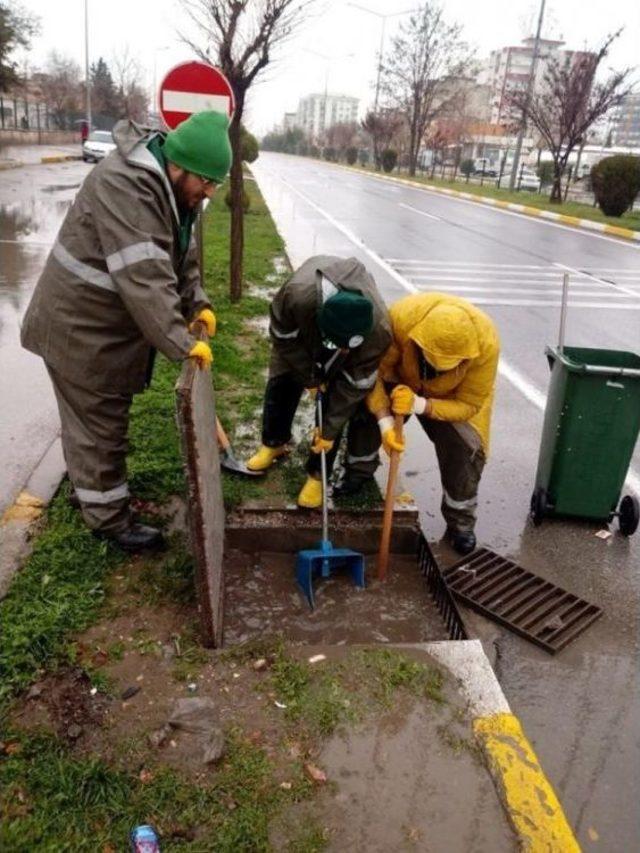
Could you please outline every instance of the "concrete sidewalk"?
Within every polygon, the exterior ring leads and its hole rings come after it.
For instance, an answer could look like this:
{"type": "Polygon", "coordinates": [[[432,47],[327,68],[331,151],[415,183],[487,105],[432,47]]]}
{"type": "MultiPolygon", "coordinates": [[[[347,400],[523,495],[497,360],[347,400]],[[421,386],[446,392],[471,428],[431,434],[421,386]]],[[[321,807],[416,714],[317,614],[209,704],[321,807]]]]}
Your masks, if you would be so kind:
{"type": "Polygon", "coordinates": [[[26,165],[34,165],[42,163],[52,163],[78,159],[82,158],[81,143],[66,145],[18,145],[0,146],[0,170],[20,167],[26,165]]]}

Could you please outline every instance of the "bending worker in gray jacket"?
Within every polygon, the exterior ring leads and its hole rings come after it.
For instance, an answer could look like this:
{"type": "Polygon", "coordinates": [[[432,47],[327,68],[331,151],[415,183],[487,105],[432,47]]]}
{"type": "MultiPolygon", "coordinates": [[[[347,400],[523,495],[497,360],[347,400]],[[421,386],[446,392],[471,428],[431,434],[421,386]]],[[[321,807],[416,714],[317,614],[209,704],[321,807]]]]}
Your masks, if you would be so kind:
{"type": "Polygon", "coordinates": [[[193,356],[201,367],[212,362],[210,347],[190,334],[190,325],[197,318],[206,324],[210,336],[215,333],[215,317],[199,280],[196,246],[190,233],[198,205],[224,181],[231,164],[227,117],[214,111],[196,113],[168,134],[144,129],[129,121],[120,121],[113,131],[117,149],[93,169],[84,182],[63,223],[28,308],[22,328],[22,346],[43,357],[54,386],[62,424],[62,443],[69,476],[86,522],[97,533],[132,551],[159,546],[163,540],[158,529],[133,522],[126,476],[127,429],[132,395],[141,392],[148,383],[155,349],[176,362],[193,356]]]}
{"type": "MultiPolygon", "coordinates": [[[[272,348],[268,382],[265,392],[261,449],[246,463],[252,471],[267,470],[279,456],[286,454],[294,416],[304,388],[314,393],[321,386],[325,387],[322,435],[316,430],[307,467],[308,477],[298,497],[299,507],[314,508],[321,506],[320,453],[326,451],[329,473],[333,464],[342,432],[347,422],[356,423],[359,418],[371,419],[363,400],[375,385],[379,361],[391,342],[391,330],[387,312],[372,277],[357,259],[328,256],[315,256],[306,261],[277,292],[270,307],[270,331],[272,348]]],[[[378,441],[365,431],[348,428],[345,470],[355,474],[363,463],[369,468],[378,457],[378,441]]]]}

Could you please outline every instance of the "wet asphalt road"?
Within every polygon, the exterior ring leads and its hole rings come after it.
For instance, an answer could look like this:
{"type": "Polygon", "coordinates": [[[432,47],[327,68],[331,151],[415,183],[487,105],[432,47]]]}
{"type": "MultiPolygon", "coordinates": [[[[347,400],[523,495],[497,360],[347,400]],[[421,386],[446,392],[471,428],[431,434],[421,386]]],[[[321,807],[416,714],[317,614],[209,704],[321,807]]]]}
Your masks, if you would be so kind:
{"type": "Polygon", "coordinates": [[[61,164],[39,165],[0,171],[0,398],[1,402],[0,435],[0,514],[11,504],[59,431],[57,409],[49,380],[41,360],[21,348],[19,338],[20,324],[36,282],[63,218],[81,182],[91,167],[80,161],[61,164]]]}
{"type": "MultiPolygon", "coordinates": [[[[605,615],[555,658],[489,621],[465,611],[469,626],[480,636],[515,713],[519,716],[584,848],[616,853],[638,849],[640,780],[638,661],[638,624],[640,576],[640,532],[628,540],[617,532],[606,542],[593,535],[602,525],[573,520],[552,520],[535,529],[527,517],[536,466],[548,376],[544,346],[557,343],[562,272],[572,273],[566,344],[640,351],[640,246],[392,184],[315,161],[264,152],[252,167],[295,266],[310,255],[323,252],[358,256],[374,276],[389,303],[415,289],[448,291],[480,304],[496,321],[502,340],[502,359],[493,423],[492,454],[482,482],[477,532],[480,543],[603,607],[605,615]]],[[[408,425],[408,449],[402,464],[404,482],[418,502],[426,535],[436,543],[443,533],[438,472],[434,453],[418,426],[408,425]]],[[[640,494],[640,448],[636,447],[626,490],[640,494]]],[[[438,547],[443,564],[452,558],[444,546],[438,547]]]]}

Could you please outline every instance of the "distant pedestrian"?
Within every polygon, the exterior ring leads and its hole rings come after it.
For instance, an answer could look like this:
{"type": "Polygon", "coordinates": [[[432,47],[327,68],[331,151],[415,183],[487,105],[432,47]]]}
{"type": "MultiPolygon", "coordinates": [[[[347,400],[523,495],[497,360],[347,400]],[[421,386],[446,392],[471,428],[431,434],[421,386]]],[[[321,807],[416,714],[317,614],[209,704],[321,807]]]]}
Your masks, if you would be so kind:
{"type": "MultiPolygon", "coordinates": [[[[388,450],[405,450],[394,429],[393,415],[415,416],[435,447],[443,489],[441,509],[447,525],[447,538],[454,549],[464,555],[476,548],[475,528],[478,488],[488,453],[490,426],[500,345],[498,335],[492,320],[481,310],[462,298],[432,292],[408,296],[390,306],[393,342],[380,363],[378,382],[366,401],[375,418],[360,422],[359,427],[365,434],[360,441],[365,443],[375,437],[388,450]]],[[[361,480],[344,486],[352,493],[363,485],[361,480]]],[[[372,476],[378,460],[369,462],[368,476],[372,476]]]]}
{"type": "Polygon", "coordinates": [[[168,134],[142,128],[130,121],[119,122],[112,132],[117,148],[89,173],[66,217],[31,300],[22,328],[22,345],[44,358],[56,393],[62,426],[62,442],[68,473],[85,520],[93,530],[130,551],[156,547],[163,541],[159,530],[135,522],[130,511],[126,467],[127,435],[131,398],[148,384],[156,349],[175,362],[192,356],[202,367],[212,361],[211,347],[193,336],[190,325],[199,318],[213,336],[217,322],[201,284],[192,228],[199,204],[225,180],[231,161],[227,116],[209,110],[193,115],[168,134]]]}

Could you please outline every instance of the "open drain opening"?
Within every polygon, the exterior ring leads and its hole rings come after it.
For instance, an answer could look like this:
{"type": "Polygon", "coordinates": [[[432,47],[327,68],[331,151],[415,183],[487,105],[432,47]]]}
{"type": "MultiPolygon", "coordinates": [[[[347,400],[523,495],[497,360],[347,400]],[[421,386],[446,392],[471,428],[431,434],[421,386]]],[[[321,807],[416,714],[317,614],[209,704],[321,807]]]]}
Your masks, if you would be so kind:
{"type": "Polygon", "coordinates": [[[280,634],[288,641],[310,645],[339,645],[417,643],[467,638],[464,625],[427,542],[412,512],[397,526],[391,552],[388,579],[384,582],[378,581],[375,568],[376,547],[379,540],[381,515],[375,512],[354,516],[337,514],[333,522],[336,542],[347,540],[366,555],[366,588],[358,589],[348,574],[338,573],[316,583],[316,607],[312,612],[295,579],[295,561],[297,550],[320,535],[314,528],[318,520],[301,519],[298,511],[289,514],[280,512],[271,514],[276,524],[268,527],[269,513],[243,514],[242,526],[228,528],[224,565],[224,646],[230,646],[269,634],[280,634]]]}

